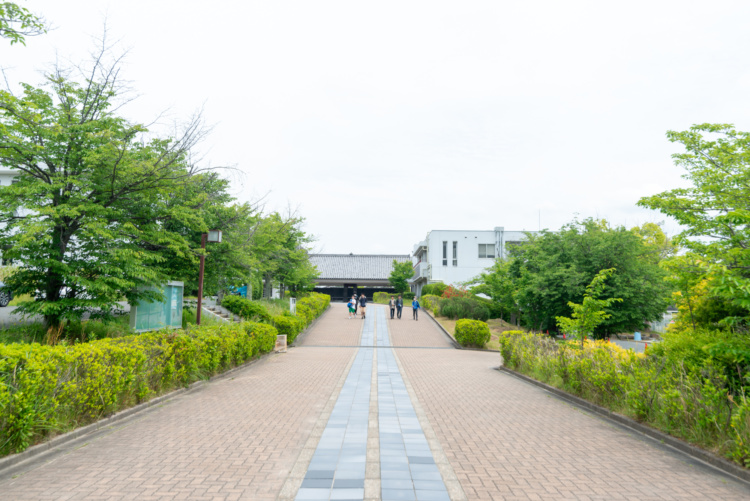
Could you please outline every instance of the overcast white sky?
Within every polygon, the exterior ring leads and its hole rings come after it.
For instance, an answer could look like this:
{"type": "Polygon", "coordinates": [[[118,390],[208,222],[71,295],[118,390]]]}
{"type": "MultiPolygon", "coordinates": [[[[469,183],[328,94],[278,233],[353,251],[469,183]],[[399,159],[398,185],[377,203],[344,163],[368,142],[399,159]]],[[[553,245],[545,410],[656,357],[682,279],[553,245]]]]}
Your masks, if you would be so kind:
{"type": "MultiPolygon", "coordinates": [[[[432,229],[480,229],[535,230],[540,227],[555,230],[575,217],[598,217],[629,226],[666,220],[662,215],[634,207],[639,198],[683,184],[670,156],[680,148],[666,140],[664,132],[706,122],[734,123],[739,130],[750,130],[750,3],[746,1],[488,1],[215,1],[19,0],[20,4],[46,17],[56,28],[47,35],[27,40],[27,46],[0,44],[0,62],[11,85],[21,81],[39,85],[42,71],[55,61],[85,62],[106,19],[110,38],[129,51],[122,72],[140,97],[126,108],[127,117],[147,124],[167,108],[171,120],[183,120],[203,106],[206,121],[216,127],[202,147],[211,165],[235,165],[244,175],[231,177],[238,200],[254,200],[269,191],[268,209],[298,208],[307,221],[306,230],[318,237],[314,250],[332,253],[406,253],[432,229]]],[[[678,227],[667,221],[665,229],[674,233],[678,227]]]]}

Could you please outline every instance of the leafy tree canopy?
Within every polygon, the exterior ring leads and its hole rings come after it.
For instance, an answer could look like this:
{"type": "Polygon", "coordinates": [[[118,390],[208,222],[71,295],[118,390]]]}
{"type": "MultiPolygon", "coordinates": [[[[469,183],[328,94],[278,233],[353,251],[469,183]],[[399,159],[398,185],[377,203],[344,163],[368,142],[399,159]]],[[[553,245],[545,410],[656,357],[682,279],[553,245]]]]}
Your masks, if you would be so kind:
{"type": "Polygon", "coordinates": [[[582,343],[585,337],[592,334],[596,328],[611,316],[607,311],[615,302],[622,302],[621,298],[600,299],[605,287],[605,281],[616,271],[613,267],[598,272],[586,288],[581,304],[570,302],[568,304],[572,311],[571,317],[557,317],[556,321],[561,331],[567,334],[580,339],[582,343]]]}
{"type": "Polygon", "coordinates": [[[9,40],[11,45],[18,43],[25,45],[25,37],[39,35],[47,32],[47,26],[43,19],[24,8],[12,2],[0,2],[0,37],[9,40]]]}
{"type": "Polygon", "coordinates": [[[22,313],[43,315],[49,325],[55,326],[65,319],[79,319],[85,312],[106,316],[119,309],[118,301],[154,298],[154,293],[144,292],[142,286],[158,285],[168,279],[165,253],[184,258],[194,252],[185,233],[172,230],[177,226],[199,232],[207,229],[200,211],[205,196],[193,185],[204,181],[190,160],[189,151],[204,134],[198,118],[189,123],[179,137],[148,138],[145,126],[130,123],[116,113],[118,92],[117,65],[106,66],[104,49],[95,61],[86,82],[73,81],[63,69],[48,76],[44,87],[24,84],[21,96],[0,90],[0,163],[18,172],[15,184],[0,188],[0,244],[6,258],[14,259],[22,267],[6,281],[18,294],[29,293],[36,299],[19,306],[22,313]],[[182,197],[183,203],[173,203],[176,196],[182,197]]]}
{"type": "Polygon", "coordinates": [[[642,329],[645,321],[659,319],[669,303],[669,291],[664,279],[665,273],[659,266],[659,256],[643,237],[622,227],[610,227],[604,220],[587,219],[566,225],[558,232],[545,231],[538,235],[529,234],[526,241],[512,249],[510,260],[497,262],[482,278],[493,300],[500,303],[503,309],[527,327],[539,330],[555,329],[556,317],[568,317],[571,313],[570,303],[581,304],[587,286],[601,270],[614,268],[618,271],[608,281],[608,293],[624,300],[608,309],[609,316],[595,329],[598,335],[642,329]]]}
{"type": "Polygon", "coordinates": [[[389,283],[393,286],[397,293],[403,294],[409,290],[408,280],[414,275],[414,269],[412,263],[408,261],[398,263],[394,258],[393,263],[393,269],[389,277],[389,283]]]}
{"type": "MultiPolygon", "coordinates": [[[[750,310],[750,133],[736,131],[733,126],[725,124],[700,124],[682,132],[670,131],[666,134],[670,141],[682,144],[686,152],[673,155],[675,164],[686,169],[683,178],[691,183],[691,187],[675,189],[640,199],[639,205],[660,211],[672,217],[685,228],[676,238],[676,243],[686,248],[699,259],[694,262],[700,267],[700,274],[710,278],[710,284],[713,294],[721,296],[744,310],[750,310]]],[[[695,273],[696,268],[692,266],[691,273],[695,273]]]]}

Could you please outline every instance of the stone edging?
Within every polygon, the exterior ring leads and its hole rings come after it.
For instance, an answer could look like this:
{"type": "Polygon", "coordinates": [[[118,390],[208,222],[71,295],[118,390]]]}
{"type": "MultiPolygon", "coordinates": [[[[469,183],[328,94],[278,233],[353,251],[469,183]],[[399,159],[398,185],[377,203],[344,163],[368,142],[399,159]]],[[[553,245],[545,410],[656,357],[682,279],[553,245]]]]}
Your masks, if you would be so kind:
{"type": "Polygon", "coordinates": [[[436,318],[434,318],[432,314],[425,309],[421,308],[423,313],[427,315],[437,326],[440,330],[447,338],[456,349],[464,349],[446,329],[438,322],[436,318]]]}
{"type": "Polygon", "coordinates": [[[308,333],[318,322],[331,308],[331,304],[329,303],[328,307],[317,317],[313,320],[314,321],[310,324],[301,332],[298,335],[295,339],[294,342],[288,345],[289,348],[296,347],[298,341],[304,338],[308,333]]]}
{"type": "Polygon", "coordinates": [[[431,313],[424,309],[422,309],[425,314],[434,322],[443,333],[451,342],[456,349],[471,351],[487,352],[492,353],[500,353],[500,350],[483,349],[472,347],[464,347],[459,344],[455,339],[431,313]]]}
{"type": "Polygon", "coordinates": [[[207,380],[196,381],[185,388],[180,388],[154,398],[148,401],[126,409],[95,422],[55,437],[48,441],[32,446],[21,452],[0,458],[0,481],[24,469],[31,460],[38,460],[49,454],[53,453],[63,445],[72,445],[88,440],[94,432],[105,429],[133,418],[150,408],[168,401],[181,394],[193,392],[211,382],[223,379],[253,364],[257,363],[275,353],[272,352],[211,377],[207,380]]]}
{"type": "Polygon", "coordinates": [[[680,439],[617,413],[559,389],[502,366],[498,366],[497,370],[508,374],[545,390],[573,405],[594,413],[604,418],[670,447],[694,459],[702,462],[750,486],[750,470],[742,467],[710,452],[690,444],[680,439]]]}

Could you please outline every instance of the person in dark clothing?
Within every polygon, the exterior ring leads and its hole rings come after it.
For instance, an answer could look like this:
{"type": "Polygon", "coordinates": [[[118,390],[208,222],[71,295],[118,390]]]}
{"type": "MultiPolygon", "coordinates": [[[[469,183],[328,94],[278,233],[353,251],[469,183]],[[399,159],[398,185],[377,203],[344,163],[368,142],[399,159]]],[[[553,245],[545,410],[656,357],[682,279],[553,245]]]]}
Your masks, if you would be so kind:
{"type": "Polygon", "coordinates": [[[399,295],[396,301],[397,317],[399,319],[401,319],[402,310],[403,306],[403,300],[401,295],[399,295]]]}
{"type": "Polygon", "coordinates": [[[396,305],[396,301],[392,295],[389,302],[390,314],[390,318],[393,319],[394,317],[395,309],[396,305]]]}
{"type": "Polygon", "coordinates": [[[361,311],[362,319],[366,319],[366,307],[367,301],[366,297],[363,293],[360,297],[359,302],[360,307],[361,311]]]}
{"type": "Polygon", "coordinates": [[[416,297],[415,297],[413,301],[412,302],[413,314],[413,318],[414,320],[418,320],[418,311],[420,307],[420,305],[416,297]]]}

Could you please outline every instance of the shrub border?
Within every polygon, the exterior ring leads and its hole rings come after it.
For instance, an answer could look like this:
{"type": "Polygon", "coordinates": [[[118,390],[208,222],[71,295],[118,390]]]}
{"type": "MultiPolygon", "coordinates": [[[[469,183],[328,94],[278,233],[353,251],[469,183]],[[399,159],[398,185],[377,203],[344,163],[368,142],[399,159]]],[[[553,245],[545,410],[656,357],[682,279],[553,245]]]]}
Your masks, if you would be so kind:
{"type": "Polygon", "coordinates": [[[430,318],[441,331],[450,341],[453,346],[457,349],[471,351],[476,351],[492,353],[500,353],[500,350],[484,349],[473,347],[465,347],[461,346],[451,334],[438,322],[436,318],[433,317],[431,313],[426,310],[420,308],[420,310],[430,318]]]}
{"type": "MultiPolygon", "coordinates": [[[[273,349],[272,351],[207,379],[194,382],[184,388],[179,388],[132,407],[122,410],[88,425],[72,430],[49,440],[30,447],[21,452],[0,457],[0,481],[6,480],[25,470],[34,461],[38,461],[56,452],[64,445],[75,445],[96,437],[94,433],[127,421],[135,417],[151,407],[161,404],[183,393],[190,393],[211,382],[222,379],[253,364],[260,362],[276,352],[273,349]]],[[[329,307],[301,332],[289,347],[294,347],[297,340],[307,333],[328,311],[329,307]]]]}
{"type": "Polygon", "coordinates": [[[541,388],[575,406],[591,412],[619,426],[626,428],[672,449],[719,471],[750,487],[750,470],[714,454],[706,450],[690,444],[680,439],[617,413],[525,375],[501,365],[495,369],[506,373],[523,381],[541,388]]]}
{"type": "Polygon", "coordinates": [[[331,308],[331,303],[329,303],[328,307],[317,317],[301,332],[297,335],[292,343],[287,346],[290,347],[296,347],[298,342],[299,341],[304,339],[312,328],[319,322],[321,318],[327,314],[331,308]]]}

